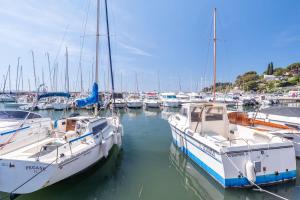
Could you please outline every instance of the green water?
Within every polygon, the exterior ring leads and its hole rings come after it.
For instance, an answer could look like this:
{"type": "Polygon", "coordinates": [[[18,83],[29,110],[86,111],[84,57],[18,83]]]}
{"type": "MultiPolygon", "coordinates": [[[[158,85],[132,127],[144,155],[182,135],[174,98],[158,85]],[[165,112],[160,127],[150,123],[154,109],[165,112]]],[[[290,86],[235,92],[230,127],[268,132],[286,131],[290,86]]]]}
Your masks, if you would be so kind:
{"type": "MultiPolygon", "coordinates": [[[[201,199],[205,200],[214,199],[221,199],[258,200],[274,199],[273,196],[248,189],[224,189],[208,175],[174,147],[172,143],[171,133],[167,121],[163,119],[168,114],[164,111],[154,110],[144,112],[143,110],[121,111],[121,118],[124,130],[123,150],[114,149],[112,153],[107,160],[103,160],[93,167],[78,175],[36,192],[18,197],[19,200],[51,200],[56,199],[117,200],[194,200],[201,199]]],[[[291,199],[300,199],[300,167],[297,170],[298,174],[297,181],[265,188],[271,191],[291,199]]],[[[61,116],[61,112],[54,112],[42,111],[41,114],[45,116],[50,116],[54,118],[61,116]]],[[[296,163],[300,166],[300,161],[296,163]]]]}

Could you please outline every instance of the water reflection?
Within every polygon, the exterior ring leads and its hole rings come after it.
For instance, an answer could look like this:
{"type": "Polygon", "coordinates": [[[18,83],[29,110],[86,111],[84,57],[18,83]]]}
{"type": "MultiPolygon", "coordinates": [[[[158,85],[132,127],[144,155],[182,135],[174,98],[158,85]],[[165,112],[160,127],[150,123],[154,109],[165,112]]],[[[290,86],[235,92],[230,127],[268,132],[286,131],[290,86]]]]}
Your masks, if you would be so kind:
{"type": "Polygon", "coordinates": [[[168,120],[169,116],[175,113],[179,112],[180,109],[178,108],[166,108],[168,107],[164,108],[163,109],[161,113],[161,118],[165,120],[168,120]]]}
{"type": "Polygon", "coordinates": [[[158,116],[159,115],[161,111],[160,108],[145,108],[144,111],[145,116],[147,117],[151,117],[158,116]]]}

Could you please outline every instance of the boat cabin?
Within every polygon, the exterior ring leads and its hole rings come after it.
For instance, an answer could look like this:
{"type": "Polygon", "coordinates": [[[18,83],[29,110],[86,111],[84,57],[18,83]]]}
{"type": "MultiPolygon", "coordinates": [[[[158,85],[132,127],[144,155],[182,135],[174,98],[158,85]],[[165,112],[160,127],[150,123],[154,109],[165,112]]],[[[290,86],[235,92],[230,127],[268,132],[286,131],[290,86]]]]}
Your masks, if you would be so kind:
{"type": "MultiPolygon", "coordinates": [[[[211,135],[220,135],[225,138],[229,138],[229,123],[227,115],[227,110],[225,105],[219,104],[214,104],[208,103],[204,104],[190,103],[188,104],[183,104],[180,114],[186,119],[185,121],[189,126],[189,128],[192,132],[201,134],[202,135],[210,134],[211,135]]],[[[182,121],[184,120],[179,120],[182,121]]]]}
{"type": "Polygon", "coordinates": [[[162,98],[167,99],[176,99],[176,97],[175,93],[162,93],[161,96],[162,98]]]}

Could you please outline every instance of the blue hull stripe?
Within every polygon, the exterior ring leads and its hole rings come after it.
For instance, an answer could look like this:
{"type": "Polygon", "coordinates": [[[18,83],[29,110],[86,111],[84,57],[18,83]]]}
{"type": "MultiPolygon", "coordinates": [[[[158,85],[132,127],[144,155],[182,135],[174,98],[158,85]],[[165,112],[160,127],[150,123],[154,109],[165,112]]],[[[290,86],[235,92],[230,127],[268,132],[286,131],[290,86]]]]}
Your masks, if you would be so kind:
{"type": "Polygon", "coordinates": [[[91,133],[88,133],[79,137],[75,138],[70,140],[69,143],[71,143],[84,138],[93,134],[93,132],[89,132],[91,133]]]}
{"type": "MultiPolygon", "coordinates": [[[[202,168],[218,182],[224,187],[245,187],[250,186],[250,184],[246,177],[236,178],[229,178],[225,179],[219,174],[207,165],[187,149],[184,147],[179,148],[186,154],[198,165],[202,168]]],[[[294,171],[281,172],[277,175],[273,174],[270,174],[258,176],[257,175],[255,183],[258,184],[267,184],[279,182],[289,180],[295,179],[296,177],[296,170],[292,170],[294,171]]],[[[176,141],[174,140],[173,140],[176,145],[178,146],[176,141]]]]}
{"type": "Polygon", "coordinates": [[[25,126],[27,127],[23,127],[18,129],[5,132],[0,133],[0,136],[2,136],[14,133],[18,131],[26,129],[30,127],[31,126],[25,126]]]}

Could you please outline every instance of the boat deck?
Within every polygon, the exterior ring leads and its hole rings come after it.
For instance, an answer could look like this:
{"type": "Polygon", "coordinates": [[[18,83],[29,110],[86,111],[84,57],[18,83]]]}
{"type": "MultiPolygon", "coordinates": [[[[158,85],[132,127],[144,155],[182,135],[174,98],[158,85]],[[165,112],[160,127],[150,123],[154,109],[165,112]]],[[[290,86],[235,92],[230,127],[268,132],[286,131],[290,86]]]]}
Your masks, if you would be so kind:
{"type": "Polygon", "coordinates": [[[46,163],[50,163],[52,162],[57,158],[65,157],[69,157],[73,154],[77,154],[75,153],[81,152],[92,144],[95,144],[91,141],[85,141],[85,143],[82,139],[81,141],[76,143],[77,144],[70,144],[63,139],[61,138],[47,138],[40,141],[20,148],[12,152],[0,156],[0,159],[22,160],[33,161],[41,161],[46,163]]]}

